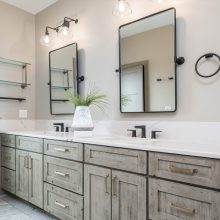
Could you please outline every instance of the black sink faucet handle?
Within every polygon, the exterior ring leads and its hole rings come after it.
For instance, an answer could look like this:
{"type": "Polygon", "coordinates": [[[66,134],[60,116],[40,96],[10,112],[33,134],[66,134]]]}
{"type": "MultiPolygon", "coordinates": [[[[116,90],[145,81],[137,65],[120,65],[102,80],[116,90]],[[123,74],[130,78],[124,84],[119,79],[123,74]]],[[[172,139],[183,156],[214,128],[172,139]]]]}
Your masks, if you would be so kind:
{"type": "Polygon", "coordinates": [[[151,139],[156,139],[157,137],[157,133],[163,132],[161,131],[151,131],[151,139]]]}
{"type": "Polygon", "coordinates": [[[55,123],[52,125],[56,126],[60,126],[61,129],[59,130],[62,132],[64,132],[64,123],[55,123]]]}
{"type": "Polygon", "coordinates": [[[139,126],[135,126],[135,129],[141,129],[141,136],[142,138],[146,138],[146,126],[145,125],[141,125],[139,126]]]}
{"type": "Polygon", "coordinates": [[[55,127],[55,131],[58,132],[59,132],[59,126],[53,126],[55,127]]]}
{"type": "Polygon", "coordinates": [[[129,129],[126,131],[131,131],[132,133],[132,137],[136,137],[136,130],[129,129]]]}

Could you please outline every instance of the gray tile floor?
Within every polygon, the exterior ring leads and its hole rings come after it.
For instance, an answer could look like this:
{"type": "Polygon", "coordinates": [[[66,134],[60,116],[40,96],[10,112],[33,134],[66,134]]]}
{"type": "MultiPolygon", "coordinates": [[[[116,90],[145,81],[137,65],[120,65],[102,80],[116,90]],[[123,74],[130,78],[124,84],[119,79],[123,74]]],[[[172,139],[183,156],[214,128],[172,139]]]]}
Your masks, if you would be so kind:
{"type": "Polygon", "coordinates": [[[53,217],[44,212],[44,211],[37,208],[19,199],[8,194],[2,194],[4,195],[0,195],[0,220],[53,220],[57,219],[53,217]]]}

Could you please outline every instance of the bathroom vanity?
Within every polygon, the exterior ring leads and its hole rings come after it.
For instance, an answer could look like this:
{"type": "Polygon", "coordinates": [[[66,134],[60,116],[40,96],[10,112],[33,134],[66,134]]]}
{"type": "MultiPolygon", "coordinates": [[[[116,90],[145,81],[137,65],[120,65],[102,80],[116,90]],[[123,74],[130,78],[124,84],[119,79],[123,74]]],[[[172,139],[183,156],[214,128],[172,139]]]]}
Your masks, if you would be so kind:
{"type": "Polygon", "coordinates": [[[147,140],[141,141],[130,138],[102,137],[97,137],[85,139],[74,139],[71,135],[42,133],[38,132],[9,133],[1,135],[2,160],[1,164],[2,178],[2,188],[7,191],[39,207],[61,219],[76,220],[120,220],[183,220],[220,220],[220,151],[216,146],[194,145],[162,140],[147,140]]]}

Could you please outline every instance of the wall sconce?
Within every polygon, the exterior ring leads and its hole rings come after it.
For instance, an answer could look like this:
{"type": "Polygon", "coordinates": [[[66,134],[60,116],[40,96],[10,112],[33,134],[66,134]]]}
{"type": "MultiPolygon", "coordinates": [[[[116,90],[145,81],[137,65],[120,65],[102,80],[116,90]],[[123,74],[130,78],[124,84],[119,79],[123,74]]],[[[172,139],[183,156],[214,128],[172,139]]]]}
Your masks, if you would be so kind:
{"type": "Polygon", "coordinates": [[[119,16],[122,17],[126,17],[132,14],[132,10],[129,4],[126,0],[117,0],[117,2],[113,9],[113,15],[119,16]]]}
{"type": "Polygon", "coordinates": [[[78,19],[74,19],[67,17],[65,17],[62,25],[58,26],[53,28],[54,27],[47,26],[45,31],[45,35],[42,36],[40,40],[40,43],[44,46],[49,46],[51,40],[49,34],[50,36],[49,29],[58,32],[56,33],[61,32],[63,36],[68,36],[69,32],[70,22],[75,22],[76,25],[78,23],[78,19]]]}

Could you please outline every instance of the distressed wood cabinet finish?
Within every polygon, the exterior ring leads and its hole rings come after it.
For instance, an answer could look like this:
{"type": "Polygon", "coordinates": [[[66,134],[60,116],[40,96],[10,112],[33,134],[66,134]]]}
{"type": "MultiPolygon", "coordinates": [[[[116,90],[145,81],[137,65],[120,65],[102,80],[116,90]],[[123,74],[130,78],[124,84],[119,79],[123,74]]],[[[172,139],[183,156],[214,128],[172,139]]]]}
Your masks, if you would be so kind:
{"type": "Polygon", "coordinates": [[[82,197],[78,195],[62,189],[51,185],[46,183],[44,185],[44,207],[45,211],[46,211],[63,220],[83,220],[83,199],[82,197]]]}
{"type": "Polygon", "coordinates": [[[29,164],[28,163],[29,170],[28,174],[29,178],[29,184],[28,182],[29,190],[28,197],[29,202],[41,208],[43,208],[43,156],[42,154],[34,153],[29,152],[29,158],[28,156],[29,164]]]}
{"type": "Polygon", "coordinates": [[[1,164],[2,166],[10,169],[15,170],[15,150],[14,148],[6,147],[1,146],[1,164]]]}
{"type": "Polygon", "coordinates": [[[112,219],[111,214],[111,171],[112,170],[99,167],[89,165],[85,165],[84,168],[84,173],[85,171],[84,178],[84,212],[84,220],[110,220],[112,219]]]}
{"type": "Polygon", "coordinates": [[[21,136],[17,136],[16,139],[16,148],[18,149],[30,151],[32,152],[43,153],[43,139],[37,138],[27,137],[21,136]]]}
{"type": "Polygon", "coordinates": [[[28,152],[19,150],[16,150],[16,195],[21,198],[28,201],[28,156],[29,156],[28,152]]]}
{"type": "Polygon", "coordinates": [[[197,187],[188,186],[183,184],[174,183],[167,181],[149,178],[149,218],[153,220],[220,220],[220,192],[204,189],[197,187]]]}
{"type": "Polygon", "coordinates": [[[2,189],[3,189],[13,194],[15,194],[15,171],[2,167],[1,170],[1,185],[2,189]]]}
{"type": "Polygon", "coordinates": [[[220,220],[220,160],[151,152],[120,148],[68,142],[64,141],[50,140],[3,134],[1,138],[2,151],[1,178],[2,188],[39,207],[59,218],[65,220],[188,220],[220,220]],[[43,185],[43,175],[45,183],[43,185]]]}
{"type": "Polygon", "coordinates": [[[68,161],[69,160],[60,159],[48,156],[44,156],[44,180],[49,183],[53,184],[62,188],[81,194],[83,193],[83,164],[78,162],[68,161]]]}
{"type": "Polygon", "coordinates": [[[124,172],[116,171],[112,170],[112,219],[115,220],[146,220],[147,212],[147,184],[146,177],[141,176],[124,172]]]}
{"type": "Polygon", "coordinates": [[[72,160],[81,161],[83,160],[83,145],[79,143],[66,142],[62,141],[44,140],[44,152],[46,155],[68,159],[72,160]]]}
{"type": "Polygon", "coordinates": [[[15,148],[15,136],[13,135],[5,134],[1,134],[1,144],[2,146],[6,146],[15,148]]]}
{"type": "Polygon", "coordinates": [[[28,201],[33,204],[41,208],[43,208],[43,156],[42,154],[32,153],[25,151],[20,150],[16,150],[16,195],[21,198],[28,201]]]}
{"type": "Polygon", "coordinates": [[[131,172],[140,173],[146,174],[147,170],[147,154],[145,151],[131,150],[117,148],[92,145],[85,144],[85,162],[91,163],[93,164],[100,165],[113,168],[124,170],[131,172]]]}
{"type": "Polygon", "coordinates": [[[160,153],[149,153],[149,175],[178,181],[185,183],[188,183],[220,189],[220,160],[211,159],[195,157],[168,154],[160,153]]]}

